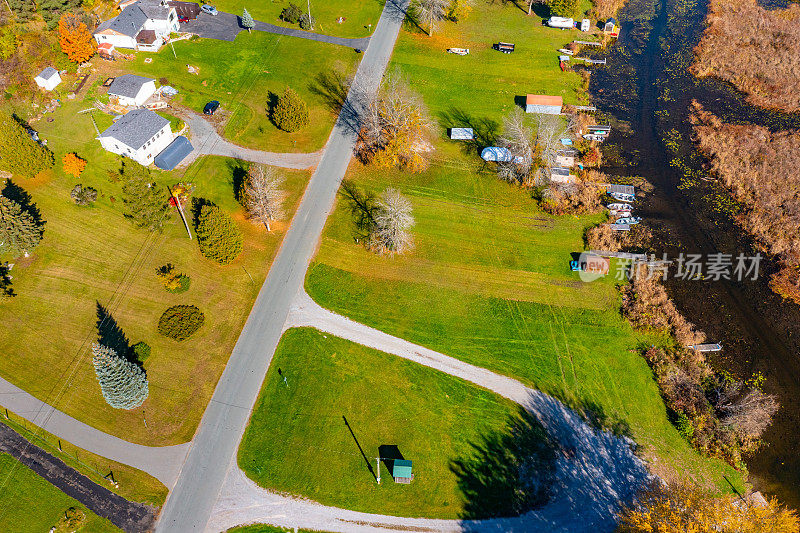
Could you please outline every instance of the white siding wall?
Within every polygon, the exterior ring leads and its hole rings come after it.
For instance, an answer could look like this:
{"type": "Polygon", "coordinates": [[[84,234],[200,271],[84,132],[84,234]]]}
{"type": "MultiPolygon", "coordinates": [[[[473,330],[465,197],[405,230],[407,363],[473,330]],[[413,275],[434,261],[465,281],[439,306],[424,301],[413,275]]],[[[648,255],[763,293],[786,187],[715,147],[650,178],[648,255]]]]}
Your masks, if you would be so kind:
{"type": "Polygon", "coordinates": [[[38,86],[46,90],[51,91],[62,82],[59,74],[55,74],[57,75],[52,76],[47,80],[43,80],[42,78],[36,77],[35,80],[38,86]]]}
{"type": "Polygon", "coordinates": [[[135,39],[124,35],[104,35],[96,34],[94,36],[98,44],[101,44],[106,42],[110,43],[116,47],[134,49],[136,49],[136,43],[135,39]]]}
{"type": "Polygon", "coordinates": [[[163,129],[146,143],[143,147],[138,150],[134,150],[115,139],[108,137],[100,138],[101,145],[108,151],[120,155],[130,158],[145,166],[150,165],[153,161],[154,157],[166,148],[173,141],[173,136],[169,123],[163,129]]]}

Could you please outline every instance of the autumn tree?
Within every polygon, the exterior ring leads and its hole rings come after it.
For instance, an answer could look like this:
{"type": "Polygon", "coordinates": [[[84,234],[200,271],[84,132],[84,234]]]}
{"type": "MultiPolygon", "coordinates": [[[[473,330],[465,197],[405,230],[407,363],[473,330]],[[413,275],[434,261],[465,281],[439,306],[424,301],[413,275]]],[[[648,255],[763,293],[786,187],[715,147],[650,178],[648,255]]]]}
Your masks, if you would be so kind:
{"type": "Polygon", "coordinates": [[[307,104],[300,98],[294,90],[287,86],[283,94],[279,97],[272,114],[272,120],[278,128],[288,132],[295,132],[307,126],[310,121],[310,117],[307,104]]]}
{"type": "Polygon", "coordinates": [[[12,116],[0,111],[0,169],[6,170],[14,174],[26,177],[32,177],[40,172],[53,167],[54,159],[51,151],[32,139],[28,131],[16,120],[12,116]]]}
{"type": "Polygon", "coordinates": [[[122,196],[126,209],[126,217],[130,218],[137,227],[160,231],[166,218],[169,206],[168,201],[168,193],[165,187],[158,186],[152,180],[149,169],[131,160],[123,160],[121,175],[123,181],[122,190],[122,196]]]}
{"type": "Polygon", "coordinates": [[[24,210],[20,204],[0,194],[0,254],[9,254],[14,256],[27,255],[34,250],[41,240],[43,232],[43,228],[34,218],[31,214],[24,210]]]}
{"type": "Polygon", "coordinates": [[[362,118],[362,125],[356,148],[359,158],[364,162],[371,162],[377,166],[386,168],[395,167],[414,172],[424,170],[428,166],[427,155],[433,148],[429,140],[430,130],[430,120],[420,95],[411,89],[407,83],[396,71],[386,75],[379,93],[369,100],[362,118]]]}
{"type": "Polygon", "coordinates": [[[413,244],[413,238],[409,231],[414,224],[411,202],[397,190],[392,188],[388,188],[376,199],[372,217],[373,223],[369,239],[369,245],[372,250],[382,254],[400,254],[410,249],[413,244]]]}
{"type": "Polygon", "coordinates": [[[267,231],[271,231],[270,223],[279,220],[284,216],[282,203],[285,197],[285,192],[282,188],[283,182],[283,177],[271,167],[267,167],[257,164],[251,164],[243,186],[242,201],[246,208],[249,218],[254,221],[265,225],[267,231]]]}
{"type": "Polygon", "coordinates": [[[0,29],[0,60],[7,60],[16,52],[18,44],[18,38],[11,26],[6,26],[0,29]]]}
{"type": "Polygon", "coordinates": [[[547,4],[552,15],[571,18],[576,14],[578,7],[578,0],[548,0],[547,4]]]}
{"type": "Polygon", "coordinates": [[[438,27],[441,21],[445,19],[450,11],[450,2],[447,0],[414,0],[412,5],[413,11],[420,22],[427,27],[427,33],[430,37],[438,27]]]}
{"type": "Polygon", "coordinates": [[[448,9],[447,18],[454,22],[458,22],[467,18],[472,11],[472,7],[469,0],[451,0],[448,9]]]}
{"type": "Polygon", "coordinates": [[[761,505],[753,501],[741,502],[731,496],[716,497],[695,485],[688,483],[670,483],[665,485],[660,481],[656,481],[642,491],[634,504],[626,507],[618,514],[618,533],[682,532],[707,533],[732,533],[761,531],[775,533],[795,533],[800,525],[796,512],[783,506],[774,498],[761,505]]]}
{"type": "Polygon", "coordinates": [[[255,22],[252,16],[245,7],[241,18],[241,25],[250,33],[252,29],[255,25],[255,22]]]}
{"type": "Polygon", "coordinates": [[[78,178],[86,166],[87,162],[74,153],[68,153],[64,155],[62,162],[64,172],[78,178]]]}
{"type": "Polygon", "coordinates": [[[140,406],[147,398],[149,394],[148,381],[143,370],[137,365],[127,360],[112,349],[95,342],[91,347],[93,362],[102,394],[108,404],[113,408],[130,410],[140,406]]]}
{"type": "Polygon", "coordinates": [[[86,25],[76,14],[70,13],[64,13],[61,17],[58,24],[59,42],[62,50],[73,63],[83,63],[89,59],[94,55],[96,48],[95,40],[86,25]]]}

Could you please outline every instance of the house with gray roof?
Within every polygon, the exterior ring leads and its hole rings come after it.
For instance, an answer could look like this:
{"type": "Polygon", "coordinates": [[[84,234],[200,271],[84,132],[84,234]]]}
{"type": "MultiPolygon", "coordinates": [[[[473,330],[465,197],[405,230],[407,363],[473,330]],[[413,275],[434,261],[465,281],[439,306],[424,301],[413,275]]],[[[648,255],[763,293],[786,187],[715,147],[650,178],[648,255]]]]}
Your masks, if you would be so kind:
{"type": "Polygon", "coordinates": [[[171,130],[169,121],[149,109],[134,109],[119,118],[108,128],[97,137],[104,149],[110,152],[132,159],[145,166],[150,165],[156,156],[164,150],[173,141],[173,134],[171,130]]]}
{"type": "Polygon", "coordinates": [[[125,74],[114,79],[109,87],[108,92],[110,102],[116,104],[129,107],[137,107],[143,105],[156,91],[155,80],[151,78],[130,74],[125,74]]]}
{"type": "Polygon", "coordinates": [[[114,47],[148,51],[158,51],[171,32],[178,32],[180,27],[175,7],[171,6],[164,0],[139,0],[133,3],[127,4],[117,16],[101,23],[93,33],[98,45],[107,43],[114,47]]]}

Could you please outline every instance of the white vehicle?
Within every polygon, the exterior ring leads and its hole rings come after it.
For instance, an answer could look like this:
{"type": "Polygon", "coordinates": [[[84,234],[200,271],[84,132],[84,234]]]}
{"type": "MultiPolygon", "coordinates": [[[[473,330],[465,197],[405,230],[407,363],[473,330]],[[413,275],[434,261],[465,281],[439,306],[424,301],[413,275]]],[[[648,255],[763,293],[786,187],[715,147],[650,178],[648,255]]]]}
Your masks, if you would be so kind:
{"type": "Polygon", "coordinates": [[[575,23],[573,19],[569,18],[559,17],[553,16],[547,21],[547,25],[554,28],[569,29],[574,28],[575,23]]]}
{"type": "Polygon", "coordinates": [[[621,193],[617,192],[613,192],[608,194],[617,201],[622,202],[635,202],[635,196],[631,194],[621,193]]]}
{"type": "Polygon", "coordinates": [[[589,32],[591,28],[591,23],[590,19],[583,19],[581,22],[580,30],[583,32],[589,32]]]}
{"type": "Polygon", "coordinates": [[[570,56],[574,55],[574,52],[568,49],[562,48],[557,50],[563,54],[570,55],[570,56]]]}
{"type": "Polygon", "coordinates": [[[627,203],[611,203],[606,206],[608,210],[615,211],[631,211],[632,209],[632,205],[627,203]]]}
{"type": "Polygon", "coordinates": [[[623,217],[623,218],[616,219],[615,224],[619,224],[632,225],[639,224],[641,220],[641,218],[637,217],[623,217]]]}
{"type": "Polygon", "coordinates": [[[210,5],[206,4],[201,6],[201,10],[206,13],[213,16],[217,16],[218,15],[218,11],[215,6],[210,5]]]}

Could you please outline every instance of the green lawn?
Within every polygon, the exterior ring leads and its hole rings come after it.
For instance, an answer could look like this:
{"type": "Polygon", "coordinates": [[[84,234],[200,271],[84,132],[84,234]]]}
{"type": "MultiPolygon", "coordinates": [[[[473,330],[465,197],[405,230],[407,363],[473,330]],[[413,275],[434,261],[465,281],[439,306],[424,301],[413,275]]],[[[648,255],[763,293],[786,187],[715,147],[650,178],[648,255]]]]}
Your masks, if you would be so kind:
{"type": "Polygon", "coordinates": [[[86,520],[81,528],[77,530],[82,533],[120,531],[110,522],[85,509],[80,503],[68,496],[44,479],[9,455],[0,453],[0,515],[0,530],[9,533],[45,532],[58,523],[65,511],[71,507],[82,508],[86,514],[86,520]]]}
{"type": "MultiPolygon", "coordinates": [[[[232,215],[244,234],[244,251],[234,263],[223,267],[201,256],[195,239],[190,241],[177,215],[172,213],[163,234],[151,234],[135,227],[123,215],[119,181],[112,181],[119,164],[115,156],[100,149],[88,114],[76,114],[86,103],[68,102],[52,116],[53,122],[42,121],[36,125],[55,153],[57,164],[54,172],[33,180],[14,180],[31,194],[46,223],[44,240],[30,259],[18,261],[12,272],[14,289],[18,296],[0,304],[0,346],[5,357],[0,358],[0,374],[32,394],[100,430],[137,442],[153,445],[176,444],[190,439],[213,391],[282,237],[287,223],[277,224],[272,234],[244,219],[243,210],[234,198],[233,183],[241,174],[242,162],[216,157],[202,158],[187,170],[152,173],[160,187],[186,179],[196,184],[195,196],[211,200],[232,215]],[[145,363],[151,394],[142,408],[131,411],[115,410],[106,405],[99,391],[87,344],[95,339],[98,304],[107,308],[131,344],[142,340],[152,345],[152,355],[145,363]],[[162,311],[174,304],[196,304],[205,313],[206,323],[196,335],[180,343],[159,335],[156,326],[162,311]],[[191,289],[179,295],[166,292],[156,276],[156,269],[168,262],[191,278],[191,289]],[[62,174],[60,160],[66,151],[75,151],[90,162],[79,180],[62,174]],[[77,182],[97,188],[101,194],[93,207],[78,207],[70,200],[69,192],[77,182]]],[[[308,173],[286,171],[287,212],[291,215],[307,182],[308,173]]]]}
{"type": "Polygon", "coordinates": [[[228,139],[240,145],[272,152],[311,152],[322,148],[328,137],[336,117],[312,90],[313,80],[320,74],[336,71],[348,74],[354,71],[360,56],[350,49],[318,42],[257,32],[250,34],[243,32],[232,42],[203,39],[177,42],[174,46],[177,58],[168,46],[155,54],[138,52],[134,61],[119,64],[127,71],[161,80],[158,84],[168,84],[181,91],[174,99],[175,104],[188,107],[199,113],[209,100],[221,101],[221,108],[214,120],[225,121],[224,133],[228,139]],[[295,133],[287,133],[277,129],[267,116],[270,94],[281,95],[287,85],[293,88],[309,106],[311,121],[307,127],[295,133]],[[198,74],[188,73],[187,64],[200,68],[198,74]],[[144,63],[145,59],[152,59],[151,63],[144,63]]]}
{"type": "MultiPolygon", "coordinates": [[[[371,33],[369,26],[374,30],[383,8],[384,2],[380,0],[359,0],[355,1],[337,0],[322,2],[311,0],[310,5],[311,14],[316,20],[313,32],[334,36],[350,38],[365,37],[371,33]],[[341,18],[345,18],[342,23],[336,21],[341,18]]],[[[255,20],[282,26],[299,29],[299,24],[290,24],[279,19],[282,10],[289,5],[290,0],[275,0],[254,3],[241,0],[217,0],[213,4],[222,11],[233,13],[241,16],[245,6],[255,20]]],[[[305,0],[291,0],[301,8],[303,12],[307,12],[309,3],[305,0]]]]}
{"type": "Polygon", "coordinates": [[[389,333],[515,378],[575,405],[587,407],[607,423],[628,431],[658,467],[702,478],[727,491],[723,473],[740,485],[743,476],[721,462],[698,456],[671,425],[650,369],[637,351],[640,345],[665,339],[637,334],[620,315],[618,293],[611,278],[584,285],[569,268],[570,254],[584,250],[582,233],[600,217],[550,217],[539,209],[530,192],[498,181],[490,167],[483,168],[475,147],[444,140],[445,127],[471,125],[483,136],[496,135],[503,116],[514,107],[514,97],[528,93],[563,94],[566,102],[578,102],[581,82],[577,74],[562,74],[558,67],[555,50],[580,34],[539,26],[540,18],[528,17],[512,4],[480,4],[465,24],[447,24],[431,39],[412,29],[402,33],[390,67],[397,67],[423,96],[440,129],[431,169],[418,175],[352,166],[347,179],[359,190],[376,194],[388,186],[400,189],[412,202],[417,223],[413,231],[416,247],[407,257],[378,257],[363,248],[347,198],[342,194],[324,232],[321,247],[305,283],[309,293],[319,304],[389,333]],[[499,39],[516,43],[518,50],[508,56],[488,48],[499,39]],[[448,46],[470,47],[471,55],[463,57],[443,53],[448,46]]]}
{"type": "Polygon", "coordinates": [[[293,329],[286,333],[277,350],[239,451],[239,464],[253,480],[268,488],[305,496],[321,503],[361,511],[396,515],[456,518],[462,516],[468,503],[458,486],[461,478],[451,469],[452,461],[469,460],[491,436],[503,433],[509,420],[517,415],[514,404],[487,391],[429,368],[310,329],[293,329]],[[404,458],[412,460],[415,478],[410,485],[394,483],[385,465],[381,464],[382,484],[377,484],[365,461],[374,469],[376,456],[387,457],[391,452],[378,448],[395,444],[404,458]],[[353,433],[345,426],[344,416],[353,433]]]}

